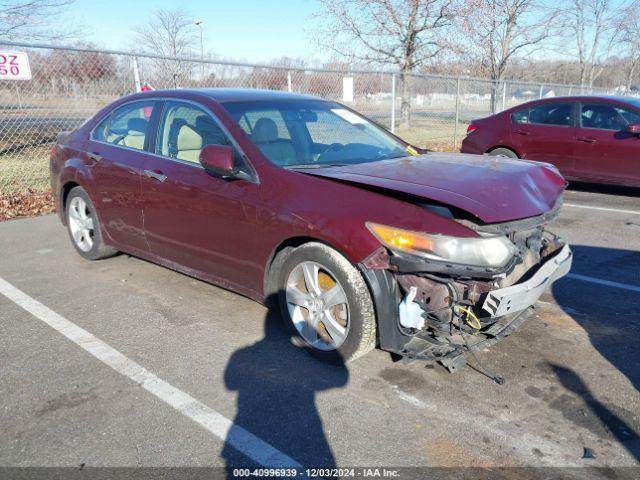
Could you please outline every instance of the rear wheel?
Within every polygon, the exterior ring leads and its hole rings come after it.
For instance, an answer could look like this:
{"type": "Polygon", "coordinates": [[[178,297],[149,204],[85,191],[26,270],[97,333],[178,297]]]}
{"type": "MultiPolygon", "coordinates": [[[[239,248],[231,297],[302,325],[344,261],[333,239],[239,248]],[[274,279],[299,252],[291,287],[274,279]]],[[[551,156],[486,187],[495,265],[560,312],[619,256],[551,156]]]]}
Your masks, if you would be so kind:
{"type": "Polygon", "coordinates": [[[344,257],[333,249],[323,244],[313,242],[289,251],[283,259],[279,274],[279,298],[282,315],[297,344],[320,359],[336,363],[344,363],[355,359],[375,348],[376,330],[374,308],[367,286],[359,271],[344,257]]]}
{"type": "Polygon", "coordinates": [[[90,260],[96,260],[108,257],[113,255],[118,252],[111,247],[104,244],[100,224],[93,204],[85,190],[81,187],[75,187],[69,193],[66,202],[66,216],[68,232],[72,242],[77,252],[83,257],[90,260]]]}
{"type": "Polygon", "coordinates": [[[508,148],[504,148],[500,147],[490,151],[489,154],[491,156],[495,156],[511,158],[519,158],[517,154],[512,150],[508,148]]]}

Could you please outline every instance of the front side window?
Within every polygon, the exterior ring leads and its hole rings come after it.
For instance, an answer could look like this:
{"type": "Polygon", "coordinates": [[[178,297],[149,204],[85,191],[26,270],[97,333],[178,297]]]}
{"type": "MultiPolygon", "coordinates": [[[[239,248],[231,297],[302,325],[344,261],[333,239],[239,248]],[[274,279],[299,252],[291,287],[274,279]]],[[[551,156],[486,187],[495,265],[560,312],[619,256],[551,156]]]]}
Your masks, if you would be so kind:
{"type": "Polygon", "coordinates": [[[225,133],[212,117],[202,109],[194,105],[180,102],[170,101],[166,104],[160,123],[160,128],[156,148],[156,153],[167,157],[174,158],[194,163],[199,163],[199,157],[202,149],[207,145],[224,145],[231,146],[232,144],[225,133]]]}
{"type": "Polygon", "coordinates": [[[571,126],[572,122],[572,104],[568,103],[550,103],[539,105],[520,110],[512,114],[513,121],[518,124],[535,124],[561,126],[571,126]]]}
{"type": "Polygon", "coordinates": [[[222,105],[245,131],[251,140],[270,161],[280,166],[294,166],[298,167],[361,163],[408,156],[405,145],[365,118],[333,102],[318,100],[299,100],[229,102],[222,105]]]}
{"type": "Polygon", "coordinates": [[[97,126],[93,133],[92,137],[94,140],[127,147],[139,150],[143,150],[151,116],[155,102],[153,101],[145,101],[121,106],[114,111],[97,126]]]}
{"type": "Polygon", "coordinates": [[[603,104],[583,104],[581,111],[581,124],[583,128],[588,128],[618,131],[625,130],[630,123],[640,123],[640,113],[635,112],[615,105],[603,104]]]}

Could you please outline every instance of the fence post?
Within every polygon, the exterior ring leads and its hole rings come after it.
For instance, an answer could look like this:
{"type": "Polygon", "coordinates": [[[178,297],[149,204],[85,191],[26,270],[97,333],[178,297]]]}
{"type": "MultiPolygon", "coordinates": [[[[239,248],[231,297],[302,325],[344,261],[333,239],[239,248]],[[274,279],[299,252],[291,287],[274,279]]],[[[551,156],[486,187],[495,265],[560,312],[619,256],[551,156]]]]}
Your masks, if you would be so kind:
{"type": "Polygon", "coordinates": [[[137,57],[133,56],[133,68],[135,87],[135,91],[140,93],[141,89],[141,85],[139,71],[138,66],[137,57]]]}
{"type": "Polygon", "coordinates": [[[543,84],[540,85],[539,94],[539,99],[542,99],[543,95],[543,84]]]}
{"type": "Polygon", "coordinates": [[[395,126],[396,94],[396,75],[392,73],[392,82],[391,93],[392,97],[391,106],[391,133],[395,133],[395,126]]]}
{"type": "Polygon", "coordinates": [[[506,108],[506,93],[507,83],[505,80],[503,83],[502,102],[502,110],[503,112],[506,108]]]}
{"type": "Polygon", "coordinates": [[[460,77],[457,77],[456,82],[455,110],[454,136],[453,143],[454,149],[456,148],[457,144],[458,129],[459,117],[459,108],[460,86],[460,77]]]}
{"type": "Polygon", "coordinates": [[[288,92],[292,92],[292,81],[291,72],[287,72],[287,80],[288,92]]]}

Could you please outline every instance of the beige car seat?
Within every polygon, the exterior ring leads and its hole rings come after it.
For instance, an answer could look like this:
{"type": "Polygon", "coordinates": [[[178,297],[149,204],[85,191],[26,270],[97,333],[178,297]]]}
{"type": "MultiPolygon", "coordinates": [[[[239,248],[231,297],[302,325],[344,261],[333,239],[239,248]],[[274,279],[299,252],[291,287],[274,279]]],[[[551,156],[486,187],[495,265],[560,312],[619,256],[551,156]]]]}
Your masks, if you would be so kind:
{"type": "Polygon", "coordinates": [[[203,147],[203,138],[197,131],[187,124],[181,126],[178,132],[176,144],[177,150],[176,158],[196,163],[199,162],[200,153],[203,147]]]}
{"type": "Polygon", "coordinates": [[[275,121],[269,118],[262,117],[258,119],[251,135],[251,139],[264,155],[268,157],[273,162],[279,165],[286,165],[296,163],[295,150],[290,140],[280,139],[278,136],[278,129],[275,121]]]}

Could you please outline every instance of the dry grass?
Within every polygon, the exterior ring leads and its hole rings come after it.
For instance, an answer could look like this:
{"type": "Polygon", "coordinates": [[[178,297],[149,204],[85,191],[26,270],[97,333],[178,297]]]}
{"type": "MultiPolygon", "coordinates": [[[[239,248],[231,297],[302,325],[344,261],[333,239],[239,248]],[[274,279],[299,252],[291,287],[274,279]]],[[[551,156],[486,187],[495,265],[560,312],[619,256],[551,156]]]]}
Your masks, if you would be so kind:
{"type": "Polygon", "coordinates": [[[30,190],[35,191],[45,191],[50,187],[49,172],[49,152],[50,146],[46,145],[27,147],[16,151],[0,155],[0,192],[8,194],[30,190]]]}

